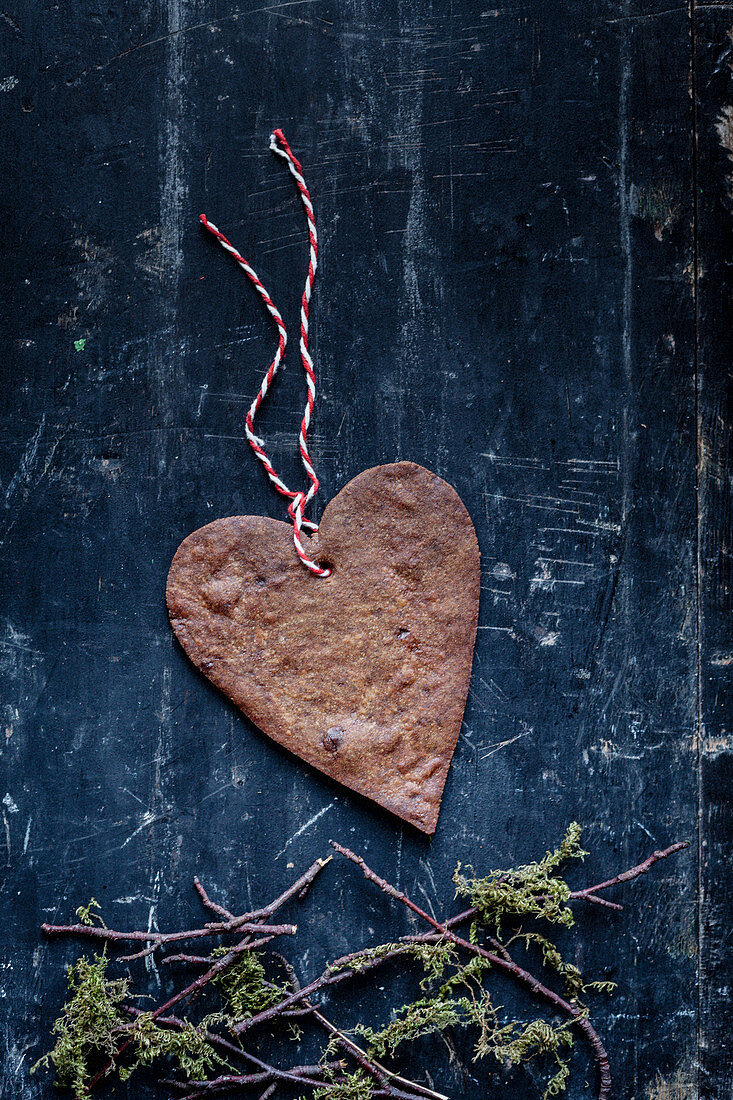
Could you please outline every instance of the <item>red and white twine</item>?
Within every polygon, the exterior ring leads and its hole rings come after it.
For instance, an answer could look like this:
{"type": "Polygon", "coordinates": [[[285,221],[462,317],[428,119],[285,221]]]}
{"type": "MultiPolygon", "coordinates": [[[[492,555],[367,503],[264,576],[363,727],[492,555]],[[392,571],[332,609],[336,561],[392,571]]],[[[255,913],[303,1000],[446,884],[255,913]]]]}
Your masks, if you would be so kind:
{"type": "Polygon", "coordinates": [[[254,433],[254,419],[272,383],[284,356],[287,342],[287,332],[281,315],[254,269],[240,254],[223,234],[202,213],[200,220],[202,224],[232,256],[255,288],[273,319],[278,332],[278,345],[274,358],[246,415],[245,430],[248,441],[271,481],[279,493],[289,499],[288,512],[294,524],[293,533],[295,550],[303,565],[317,576],[328,577],[331,570],[310,558],[306,552],[302,542],[303,528],[317,533],[318,525],[305,517],[304,512],[317,492],[319,484],[307,446],[307,435],[315,403],[315,375],[313,362],[308,349],[310,303],[317,266],[318,241],[312,201],[303,176],[302,166],[293,153],[282,131],[278,129],[271,134],[270,149],[285,160],[294,179],[306,214],[309,237],[309,264],[301,303],[299,348],[307,385],[307,400],[301,423],[299,437],[299,451],[310,485],[308,492],[290,490],[275,470],[266,452],[264,440],[254,433]]]}

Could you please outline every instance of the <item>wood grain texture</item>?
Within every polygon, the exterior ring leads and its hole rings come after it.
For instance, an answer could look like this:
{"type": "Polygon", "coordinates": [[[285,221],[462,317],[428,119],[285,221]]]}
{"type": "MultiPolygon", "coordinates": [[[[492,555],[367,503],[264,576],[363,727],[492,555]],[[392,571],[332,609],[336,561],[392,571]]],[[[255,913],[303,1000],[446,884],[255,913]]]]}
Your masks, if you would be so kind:
{"type": "MultiPolygon", "coordinates": [[[[270,897],[335,838],[368,846],[370,863],[439,916],[457,859],[485,869],[532,857],[555,842],[570,818],[580,819],[591,851],[577,884],[603,877],[675,839],[698,839],[699,847],[619,894],[626,911],[579,914],[583,967],[620,983],[616,996],[595,1008],[621,1097],[724,1096],[731,1069],[718,1022],[729,968],[724,947],[729,886],[720,864],[730,837],[730,751],[722,709],[729,557],[724,540],[729,412],[722,403],[719,355],[729,167],[715,127],[726,93],[728,5],[707,5],[695,16],[666,0],[511,0],[497,7],[468,0],[252,2],[237,0],[17,2],[0,10],[1,96],[6,133],[3,192],[13,211],[2,231],[3,388],[0,536],[3,900],[0,1092],[10,1100],[52,1096],[49,1079],[27,1076],[64,994],[61,967],[75,947],[39,943],[38,926],[97,896],[113,924],[171,924],[192,916],[194,872],[233,905],[270,897]],[[271,126],[280,124],[307,168],[323,248],[311,328],[321,395],[312,446],[326,501],[363,468],[409,458],[454,484],[473,518],[482,555],[480,626],[468,705],[434,840],[424,840],[305,769],[259,734],[192,668],[171,634],[163,596],[168,565],[183,536],[222,515],[284,516],[244,440],[243,418],[272,349],[271,332],[251,291],[201,233],[196,216],[205,210],[255,264],[294,332],[307,253],[291,180],[266,148],[271,126]]],[[[311,947],[300,976],[313,978],[327,956],[409,930],[408,919],[342,869],[312,892],[298,922],[311,947]]],[[[451,1096],[527,1096],[527,1074],[473,1065],[458,1034],[453,1059],[420,1044],[411,1054],[451,1096]]],[[[280,376],[260,428],[288,485],[297,479],[296,430],[304,393],[298,370],[280,376]]],[[[361,1008],[384,1013],[405,989],[401,974],[382,993],[332,1009],[347,1025],[361,1008]]],[[[588,1059],[578,1050],[569,1100],[587,1096],[588,1059]]],[[[530,1006],[506,990],[507,1012],[530,1006]]]]}
{"type": "Polygon", "coordinates": [[[730,846],[733,833],[733,741],[731,737],[731,671],[733,664],[731,537],[733,514],[730,473],[733,463],[733,337],[731,303],[733,284],[730,265],[733,240],[733,12],[726,5],[696,13],[694,22],[697,161],[697,214],[696,295],[698,334],[697,385],[698,454],[699,694],[699,796],[701,819],[699,858],[700,920],[700,1097],[710,1100],[733,1095],[733,1054],[726,1017],[730,1002],[730,983],[733,970],[730,930],[733,896],[730,871],[730,846]]]}

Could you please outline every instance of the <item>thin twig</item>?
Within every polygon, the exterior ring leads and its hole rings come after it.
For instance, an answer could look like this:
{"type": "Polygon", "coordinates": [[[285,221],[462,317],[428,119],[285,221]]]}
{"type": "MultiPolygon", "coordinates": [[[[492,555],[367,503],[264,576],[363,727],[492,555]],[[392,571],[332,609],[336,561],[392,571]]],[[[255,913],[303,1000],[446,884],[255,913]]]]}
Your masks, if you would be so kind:
{"type": "Polygon", "coordinates": [[[340,1045],[355,1057],[360,1064],[372,1074],[375,1069],[383,1077],[408,1087],[421,1096],[434,1100],[450,1100],[445,1095],[401,1076],[389,1070],[359,1047],[352,1039],[341,1031],[316,1008],[312,1006],[311,1010],[314,1018],[332,1035],[338,1038],[340,1045]]]}
{"type": "Polygon", "coordinates": [[[235,927],[226,927],[222,925],[211,925],[203,928],[171,933],[161,933],[153,931],[135,931],[123,932],[102,927],[83,924],[69,925],[56,925],[42,924],[42,931],[49,936],[73,935],[111,943],[142,942],[150,944],[145,949],[134,954],[119,956],[124,961],[129,961],[147,956],[158,948],[174,942],[230,933],[257,933],[269,936],[294,935],[298,927],[292,924],[268,925],[252,922],[243,922],[235,927]]]}
{"type": "Polygon", "coordinates": [[[513,961],[506,953],[502,955],[493,953],[458,936],[446,926],[442,925],[422,909],[403,892],[397,889],[372,870],[361,857],[336,842],[330,841],[333,848],[360,868],[365,877],[394,899],[398,900],[446,938],[465,950],[485,958],[495,966],[511,974],[518,981],[536,995],[541,996],[570,1017],[585,1034],[592,1048],[600,1076],[600,1086],[598,1100],[608,1100],[611,1082],[608,1056],[599,1036],[579,1007],[567,1001],[513,961]]]}
{"type": "MultiPolygon", "coordinates": [[[[324,1077],[324,1069],[331,1067],[343,1070],[344,1066],[343,1062],[294,1067],[288,1071],[280,1071],[273,1067],[256,1073],[244,1075],[229,1074],[207,1080],[182,1082],[171,1078],[161,1083],[181,1089],[188,1089],[187,1098],[229,1089],[248,1088],[253,1085],[265,1083],[268,1078],[273,1076],[278,1080],[317,1088],[325,1091],[338,1088],[340,1083],[338,1077],[331,1081],[324,1077]]],[[[415,1100],[417,1095],[414,1091],[406,1092],[382,1080],[379,1088],[372,1090],[372,1096],[387,1097],[391,1100],[415,1100]]]]}
{"type": "MultiPolygon", "coordinates": [[[[267,906],[239,916],[231,916],[219,922],[212,922],[201,928],[169,933],[150,931],[123,932],[87,924],[59,925],[42,924],[41,929],[47,936],[76,935],[109,942],[144,942],[151,946],[133,955],[123,957],[125,961],[144,957],[158,947],[177,941],[237,933],[244,933],[274,936],[296,934],[297,925],[269,925],[261,923],[271,916],[293,896],[307,890],[313,881],[333,857],[329,857],[316,860],[298,880],[267,906]]],[[[199,881],[195,879],[194,884],[204,904],[208,907],[227,912],[210,901],[199,881]]]]}
{"type": "Polygon", "coordinates": [[[656,850],[640,864],[605,881],[585,888],[581,890],[571,892],[570,898],[574,900],[580,899],[601,901],[605,900],[593,898],[598,892],[627,881],[635,879],[647,873],[656,863],[690,846],[688,842],[682,841],[671,845],[664,850],[656,850]]]}
{"type": "MultiPolygon", "coordinates": [[[[513,960],[505,944],[485,933],[484,946],[473,943],[453,931],[458,925],[482,915],[475,906],[441,923],[374,871],[359,855],[332,840],[332,848],[360,868],[366,879],[413,912],[431,928],[429,932],[401,937],[400,944],[382,946],[377,954],[368,948],[353,952],[331,963],[320,976],[302,988],[292,965],[277,952],[292,989],[289,993],[265,979],[265,985],[277,992],[278,1002],[231,1027],[237,1038],[256,1026],[272,1021],[308,1017],[320,1025],[330,1036],[339,1050],[372,1078],[370,1095],[391,1100],[448,1100],[442,1094],[391,1072],[323,1015],[310,998],[325,990],[410,953],[416,943],[445,941],[470,954],[483,958],[570,1019],[584,1034],[592,1050],[600,1078],[598,1100],[608,1100],[611,1082],[607,1053],[583,1006],[558,994],[513,960]]],[[[179,952],[162,958],[163,963],[181,962],[205,968],[201,975],[149,1014],[131,1006],[121,1006],[134,1018],[145,1015],[162,1026],[180,1030],[190,1026],[183,1018],[169,1014],[177,1003],[198,997],[207,985],[245,953],[269,944],[276,936],[294,934],[296,925],[270,923],[274,914],[290,899],[304,896],[319,873],[333,857],[317,861],[286,890],[263,908],[237,916],[211,899],[197,877],[193,884],[204,907],[221,919],[192,930],[170,933],[147,931],[122,932],[88,924],[42,926],[47,936],[78,935],[101,943],[144,943],[142,950],[119,959],[144,958],[158,948],[182,940],[236,934],[238,939],[219,956],[179,952]]],[[[229,1073],[204,1081],[170,1081],[165,1083],[185,1093],[184,1100],[221,1092],[265,1086],[259,1100],[270,1100],[280,1083],[329,1091],[338,1087],[348,1062],[342,1059],[315,1066],[273,1067],[214,1031],[200,1032],[210,1046],[250,1064],[251,1073],[229,1073]]],[[[684,841],[654,852],[638,865],[607,880],[569,893],[568,898],[618,910],[622,906],[599,895],[603,891],[647,873],[655,863],[688,846],[684,841]]],[[[129,1036],[86,1086],[91,1091],[136,1039],[132,1023],[129,1036]]]]}
{"type": "MultiPolygon", "coordinates": [[[[194,994],[230,965],[237,958],[244,952],[258,946],[263,946],[272,940],[271,935],[253,943],[242,942],[234,946],[223,956],[205,973],[152,1012],[149,1017],[155,1021],[176,1004],[194,994]]],[[[131,1046],[132,1038],[123,1043],[116,1053],[98,1072],[91,1080],[88,1087],[89,1091],[104,1077],[119,1058],[131,1046]]]]}
{"type": "Polygon", "coordinates": [[[313,1076],[322,1072],[322,1067],[318,1066],[293,1067],[290,1071],[280,1071],[271,1066],[266,1070],[250,1074],[229,1074],[206,1080],[179,1081],[175,1079],[165,1079],[162,1083],[172,1087],[189,1090],[185,1096],[189,1097],[231,1089],[245,1088],[268,1083],[274,1079],[317,1088],[329,1088],[322,1076],[313,1076]]]}
{"type": "Polygon", "coordinates": [[[194,886],[204,905],[219,916],[226,921],[236,920],[235,915],[217,903],[211,900],[197,876],[194,879],[194,886]]]}
{"type": "MultiPolygon", "coordinates": [[[[370,1073],[376,1072],[389,1079],[409,1087],[430,1100],[449,1100],[444,1095],[417,1083],[409,1080],[389,1070],[355,1043],[351,1038],[343,1032],[317,1008],[310,1001],[306,1000],[303,1009],[286,1010],[282,1015],[286,1017],[301,1012],[305,1015],[311,1015],[314,1020],[322,1026],[327,1033],[338,1040],[343,1049],[350,1053],[370,1073]]],[[[288,977],[293,993],[301,990],[301,984],[294,966],[278,951],[271,952],[279,960],[288,977]]]]}
{"type": "Polygon", "coordinates": [[[176,962],[184,962],[193,965],[208,965],[213,961],[211,956],[192,955],[180,953],[167,956],[160,960],[161,965],[167,965],[176,962]]]}
{"type": "MultiPolygon", "coordinates": [[[[230,1055],[239,1056],[249,1061],[252,1057],[241,1047],[228,1041],[213,1031],[205,1031],[204,1036],[210,1045],[230,1055]]],[[[156,1023],[160,1026],[179,1031],[186,1029],[187,1023],[183,1018],[168,1015],[156,1017],[156,1023]]],[[[123,1005],[122,1010],[135,1018],[146,1015],[143,1010],[131,1005],[123,1005]]]]}
{"type": "MultiPolygon", "coordinates": [[[[196,995],[204,986],[225,969],[245,950],[251,950],[269,943],[275,937],[267,935],[254,942],[249,934],[212,965],[210,969],[189,985],[151,1013],[151,1019],[159,1018],[180,1001],[196,995]]],[[[231,931],[236,923],[240,932],[250,925],[253,920],[261,921],[270,917],[292,897],[308,889],[313,881],[333,857],[328,857],[324,860],[318,858],[299,879],[267,906],[231,921],[223,922],[219,927],[231,931]]],[[[127,1040],[120,1048],[114,1057],[109,1059],[91,1080],[88,1087],[90,1091],[107,1073],[124,1051],[128,1049],[132,1040],[127,1040]]],[[[254,929],[261,932],[264,926],[256,923],[254,929]]],[[[80,927],[88,931],[89,926],[83,925],[80,927]]]]}
{"type": "MultiPolygon", "coordinates": [[[[606,889],[623,882],[630,881],[648,872],[655,863],[689,847],[689,842],[678,842],[665,849],[653,852],[646,860],[632,868],[603,882],[570,892],[568,900],[582,900],[617,911],[623,911],[623,905],[597,896],[598,891],[606,889]]],[[[453,928],[480,915],[478,907],[472,906],[447,920],[444,925],[448,928],[453,928]]],[[[413,942],[424,942],[431,935],[408,937],[413,942]]]]}
{"type": "Polygon", "coordinates": [[[365,957],[365,951],[353,952],[337,960],[319,977],[306,986],[290,994],[277,1004],[245,1020],[239,1022],[233,1029],[236,1034],[241,1034],[278,1016],[282,1010],[302,1001],[326,987],[340,983],[354,976],[355,973],[363,973],[397,957],[409,953],[409,946],[396,946],[393,951],[377,957],[365,957]],[[351,967],[358,963],[358,971],[351,967]]]}

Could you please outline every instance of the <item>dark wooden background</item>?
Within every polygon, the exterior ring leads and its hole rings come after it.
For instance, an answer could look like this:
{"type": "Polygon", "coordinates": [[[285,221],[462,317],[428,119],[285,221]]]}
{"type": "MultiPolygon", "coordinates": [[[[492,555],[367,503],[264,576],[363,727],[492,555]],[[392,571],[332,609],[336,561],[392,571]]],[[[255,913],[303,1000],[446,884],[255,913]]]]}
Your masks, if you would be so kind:
{"type": "MultiPolygon", "coordinates": [[[[439,915],[450,902],[456,860],[487,869],[536,856],[576,817],[592,850],[577,884],[616,871],[677,838],[692,842],[684,856],[619,894],[624,913],[580,912],[577,961],[620,985],[594,1012],[610,1052],[619,1099],[728,1098],[733,1074],[726,1022],[731,912],[725,857],[731,834],[732,745],[725,714],[733,655],[729,624],[730,281],[731,4],[655,0],[372,0],[288,0],[272,4],[231,0],[8,0],[0,15],[3,158],[0,587],[2,826],[2,1097],[52,1097],[50,1075],[28,1076],[63,996],[63,967],[77,947],[38,941],[42,919],[66,919],[93,894],[114,925],[169,926],[199,916],[190,881],[197,872],[221,900],[263,902],[339,837],[439,915]],[[312,325],[320,393],[312,447],[326,500],[365,466],[409,457],[453,482],[471,512],[482,552],[482,603],[471,696],[432,843],[309,771],[261,736],[190,665],[171,635],[163,599],[167,568],[181,538],[212,518],[247,512],[284,517],[243,437],[243,417],[273,347],[272,331],[250,288],[196,222],[205,210],[254,262],[294,331],[306,253],[303,221],[289,176],[266,147],[271,127],[281,124],[307,169],[323,247],[312,325]]],[[[407,931],[409,920],[342,865],[331,867],[300,913],[306,978],[318,973],[325,956],[407,931]]],[[[439,1042],[407,1055],[453,1097],[527,1097],[543,1075],[474,1066],[460,1034],[452,1056],[439,1042]]],[[[296,428],[305,389],[294,355],[261,424],[279,469],[297,481],[296,428]]],[[[347,1023],[357,1009],[385,1012],[403,988],[396,975],[372,999],[334,998],[333,1012],[347,1023]]],[[[579,1048],[570,1100],[594,1094],[593,1070],[579,1048]]],[[[504,990],[507,1008],[530,1009],[504,990]]]]}

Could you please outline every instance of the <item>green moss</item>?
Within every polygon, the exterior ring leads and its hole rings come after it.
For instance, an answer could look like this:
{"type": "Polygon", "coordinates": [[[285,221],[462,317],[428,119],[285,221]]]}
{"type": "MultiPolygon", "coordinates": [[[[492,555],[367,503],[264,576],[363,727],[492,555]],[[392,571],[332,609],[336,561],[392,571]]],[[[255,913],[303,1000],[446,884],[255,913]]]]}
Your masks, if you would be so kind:
{"type": "Polygon", "coordinates": [[[90,926],[94,924],[96,919],[102,927],[106,926],[100,914],[90,912],[94,909],[99,910],[101,907],[95,898],[91,898],[89,903],[85,906],[81,906],[76,910],[76,914],[82,924],[90,926]]]}
{"type": "MultiPolygon", "coordinates": [[[[555,1025],[541,1018],[528,1021],[501,1019],[484,984],[492,963],[481,956],[474,956],[467,965],[461,967],[454,945],[445,940],[432,944],[413,945],[410,953],[421,960],[426,975],[420,985],[425,993],[433,986],[433,993],[393,1011],[391,1021],[381,1029],[360,1026],[355,1030],[367,1039],[372,1054],[379,1057],[393,1055],[402,1043],[458,1026],[475,1028],[474,1060],[490,1056],[504,1064],[518,1065],[542,1056],[555,1064],[543,1095],[548,1098],[565,1090],[569,1074],[568,1056],[573,1040],[569,1024],[555,1025]]],[[[560,845],[537,862],[506,871],[496,870],[483,878],[461,874],[460,865],[454,877],[459,895],[469,898],[480,912],[469,933],[470,942],[479,943],[483,926],[490,925],[493,937],[501,937],[501,923],[513,918],[542,919],[568,928],[574,921],[568,905],[570,888],[557,872],[564,860],[583,858],[579,825],[572,823],[560,845]]],[[[611,991],[613,982],[585,983],[578,967],[564,960],[557,946],[540,932],[519,930],[504,943],[508,947],[519,941],[527,950],[539,949],[543,963],[562,977],[566,994],[577,1003],[584,990],[611,991]]]]}
{"type": "Polygon", "coordinates": [[[468,1020],[465,999],[444,999],[439,996],[434,998],[424,998],[403,1006],[394,1012],[392,1021],[384,1028],[375,1030],[368,1026],[360,1025],[355,1029],[357,1034],[366,1038],[371,1052],[381,1057],[394,1054],[395,1050],[404,1042],[443,1031],[448,1028],[465,1024],[468,1020]]]}
{"type": "Polygon", "coordinates": [[[150,1065],[159,1058],[170,1058],[187,1077],[202,1079],[212,1071],[229,1066],[206,1041],[206,1029],[216,1018],[208,1017],[197,1027],[188,1023],[180,1032],[159,1026],[149,1013],[132,1019],[120,1007],[131,991],[129,979],[111,979],[107,977],[108,957],[104,954],[94,956],[93,962],[82,957],[67,970],[70,995],[51,1031],[57,1037],[54,1047],[32,1067],[32,1073],[41,1065],[55,1067],[57,1085],[71,1089],[76,1100],[87,1100],[90,1082],[104,1064],[115,1057],[124,1043],[131,1043],[123,1066],[115,1066],[121,1080],[126,1081],[138,1067],[150,1065]]]}
{"type": "Polygon", "coordinates": [[[170,1058],[187,1079],[203,1080],[212,1072],[232,1068],[226,1060],[220,1057],[207,1041],[206,1033],[211,1024],[221,1019],[220,1015],[207,1017],[197,1027],[187,1021],[182,1030],[174,1030],[159,1026],[150,1013],[136,1017],[132,1030],[134,1053],[128,1065],[119,1069],[120,1080],[126,1081],[137,1068],[150,1065],[162,1058],[170,1058]]]}
{"type": "Polygon", "coordinates": [[[372,1083],[360,1068],[351,1073],[338,1075],[332,1070],[327,1070],[324,1075],[327,1083],[324,1087],[318,1088],[311,1094],[314,1100],[369,1100],[372,1096],[372,1083]]]}
{"type": "Polygon", "coordinates": [[[574,965],[565,961],[556,945],[539,933],[527,933],[521,932],[507,942],[507,946],[518,941],[523,943],[526,948],[539,947],[541,953],[543,964],[552,968],[563,978],[566,992],[572,999],[578,998],[587,986],[584,985],[583,978],[580,970],[574,965]]]}
{"type": "Polygon", "coordinates": [[[58,1084],[72,1089],[76,1098],[83,1100],[88,1096],[88,1083],[104,1062],[115,1055],[128,1030],[128,1021],[119,1008],[129,992],[128,979],[109,980],[106,975],[108,959],[105,953],[94,956],[93,962],[82,957],[66,971],[70,995],[51,1031],[57,1037],[53,1049],[34,1066],[54,1064],[58,1084]]]}
{"type": "MultiPolygon", "coordinates": [[[[121,1081],[127,1081],[137,1069],[161,1061],[172,1063],[182,1080],[209,1080],[233,1069],[210,1041],[212,1031],[230,1028],[279,1003],[291,990],[267,973],[263,957],[245,950],[212,979],[211,986],[219,993],[220,1003],[197,1024],[187,1020],[181,1028],[162,1027],[149,1012],[131,1017],[122,1004],[131,994],[128,978],[109,979],[107,953],[79,959],[68,971],[69,996],[53,1029],[54,1048],[37,1063],[55,1067],[58,1084],[72,1089],[76,1100],[88,1100],[90,1080],[112,1059],[121,1081]],[[115,1061],[123,1044],[126,1052],[115,1061]]],[[[571,1022],[556,1025],[542,1018],[527,1021],[507,1019],[493,1002],[486,982],[493,964],[481,955],[472,955],[464,965],[465,954],[447,937],[420,942],[388,942],[363,950],[348,961],[333,963],[326,973],[366,971],[372,962],[393,955],[421,965],[420,996],[393,1010],[389,1022],[381,1027],[358,1024],[354,1033],[366,1039],[372,1057],[391,1057],[405,1043],[457,1027],[471,1029],[474,1060],[490,1057],[503,1064],[517,1065],[541,1058],[550,1061],[551,1073],[543,1096],[550,1099],[565,1090],[569,1076],[569,1056],[572,1045],[571,1022]]],[[[607,981],[586,981],[577,966],[566,961],[555,943],[533,927],[535,920],[570,928],[574,921],[569,906],[570,888],[558,872],[564,861],[583,858],[578,824],[572,823],[559,846],[536,862],[505,871],[495,870],[483,878],[455,869],[456,894],[469,898],[478,912],[467,936],[475,945],[484,942],[498,954],[516,944],[541,955],[542,963],[562,979],[566,995],[584,1016],[588,1014],[580,998],[586,991],[611,992],[615,984],[607,981]],[[502,924],[512,925],[509,937],[502,934],[502,924]]],[[[350,1073],[346,1062],[324,1070],[323,1084],[309,1095],[315,1100],[370,1100],[376,1084],[359,1068],[350,1073]]],[[[104,923],[94,898],[76,911],[81,924],[104,923]]],[[[322,1047],[322,1066],[340,1053],[336,1038],[322,1047]]],[[[210,957],[220,959],[232,950],[224,945],[213,950],[210,957]]],[[[292,1021],[282,1020],[298,1040],[301,1032],[292,1021]]]]}
{"type": "Polygon", "coordinates": [[[557,1067],[544,1090],[543,1098],[554,1096],[565,1090],[569,1074],[568,1055],[574,1041],[568,1025],[554,1026],[542,1019],[536,1019],[525,1024],[514,1022],[502,1027],[486,1028],[477,1045],[475,1057],[482,1058],[490,1054],[500,1062],[515,1065],[525,1063],[540,1055],[550,1056],[557,1067]]]}
{"type": "Polygon", "coordinates": [[[413,944],[410,949],[410,954],[421,962],[426,976],[421,983],[421,988],[425,989],[433,981],[441,979],[444,975],[446,968],[451,965],[457,965],[457,952],[453,943],[444,939],[436,943],[413,944]]]}
{"type": "Polygon", "coordinates": [[[568,859],[581,859],[587,854],[580,846],[580,826],[573,821],[558,848],[547,852],[542,860],[507,871],[497,870],[482,878],[462,874],[460,863],[453,877],[457,896],[467,897],[479,912],[481,921],[499,930],[503,918],[529,915],[568,927],[574,923],[573,915],[567,904],[570,897],[570,888],[564,880],[555,874],[560,865],[568,859]]]}
{"type": "Polygon", "coordinates": [[[394,952],[406,954],[411,950],[403,944],[395,943],[384,943],[372,948],[366,948],[347,961],[337,961],[327,967],[328,973],[339,973],[347,969],[358,973],[365,969],[373,960],[378,959],[394,952]]]}
{"type": "MultiPolygon", "coordinates": [[[[238,960],[227,967],[213,978],[213,983],[220,988],[230,1015],[234,1021],[246,1019],[251,1017],[275,1004],[287,994],[287,990],[271,983],[267,982],[265,969],[259,957],[253,952],[248,951],[243,953],[238,960]]],[[[211,955],[222,956],[228,953],[229,948],[222,947],[214,950],[211,955]]]]}

